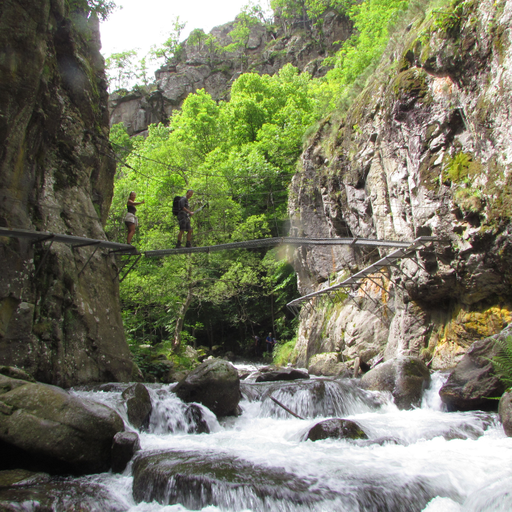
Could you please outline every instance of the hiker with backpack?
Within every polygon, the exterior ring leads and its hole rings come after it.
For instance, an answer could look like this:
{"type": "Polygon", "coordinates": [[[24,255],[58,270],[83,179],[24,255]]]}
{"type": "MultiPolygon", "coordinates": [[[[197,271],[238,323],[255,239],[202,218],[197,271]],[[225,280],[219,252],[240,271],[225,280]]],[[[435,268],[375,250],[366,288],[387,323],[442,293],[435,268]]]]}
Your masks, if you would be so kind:
{"type": "Polygon", "coordinates": [[[186,247],[191,247],[191,240],[193,231],[191,227],[190,218],[194,213],[194,212],[190,210],[188,201],[193,195],[194,191],[190,189],[186,191],[186,195],[182,197],[177,201],[177,196],[173,202],[173,212],[174,210],[176,202],[178,211],[177,214],[179,225],[179,230],[178,237],[177,241],[176,248],[180,248],[183,234],[186,230],[187,236],[186,247]]]}

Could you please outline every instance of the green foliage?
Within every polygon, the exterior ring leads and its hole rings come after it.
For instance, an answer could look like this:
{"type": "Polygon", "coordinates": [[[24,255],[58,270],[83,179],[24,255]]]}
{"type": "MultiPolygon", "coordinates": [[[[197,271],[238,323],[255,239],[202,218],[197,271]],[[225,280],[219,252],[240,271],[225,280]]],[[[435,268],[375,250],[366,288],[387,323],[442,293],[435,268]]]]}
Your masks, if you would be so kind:
{"type": "Polygon", "coordinates": [[[496,373],[504,384],[509,387],[512,387],[512,336],[509,336],[504,339],[497,338],[496,343],[500,348],[500,350],[496,356],[492,358],[492,363],[496,373]]]}
{"type": "Polygon", "coordinates": [[[460,31],[461,23],[467,16],[467,8],[471,6],[474,2],[473,0],[452,0],[449,4],[442,9],[436,10],[433,13],[434,25],[435,29],[443,31],[452,36],[453,36],[460,31]]]}
{"type": "Polygon", "coordinates": [[[174,57],[178,57],[182,49],[182,44],[180,41],[181,34],[187,23],[180,23],[178,15],[172,23],[173,28],[167,40],[160,47],[152,46],[150,53],[153,60],[161,60],[164,65],[174,57]]]}
{"type": "Polygon", "coordinates": [[[443,174],[451,181],[457,183],[468,177],[470,166],[472,162],[472,158],[469,154],[462,152],[458,153],[446,163],[443,170],[443,174]]]}
{"type": "Polygon", "coordinates": [[[278,366],[285,366],[289,363],[294,364],[297,359],[296,345],[297,339],[295,338],[284,343],[279,343],[274,347],[273,354],[273,363],[278,366]]]}
{"type": "Polygon", "coordinates": [[[357,3],[356,0],[271,0],[271,6],[281,20],[287,30],[295,23],[299,21],[306,30],[311,30],[313,25],[320,26],[323,22],[323,17],[326,11],[333,10],[342,14],[346,13],[351,6],[357,3]]]}
{"type": "MultiPolygon", "coordinates": [[[[171,212],[173,198],[191,187],[195,192],[190,204],[193,210],[206,202],[209,206],[192,217],[195,244],[204,246],[284,234],[283,225],[287,218],[287,189],[300,153],[302,134],[312,118],[313,104],[308,92],[312,79],[290,66],[275,76],[243,75],[234,83],[231,101],[216,103],[204,90],[188,96],[180,111],[173,113],[168,126],[151,125],[146,139],[130,139],[121,125],[112,128],[112,142],[121,163],[116,176],[114,199],[107,225],[109,238],[124,241],[125,231],[123,222],[128,194],[135,190],[138,200],[146,200],[137,209],[140,226],[134,238],[135,244],[141,251],[174,246],[179,228],[171,212]]],[[[279,339],[293,337],[296,324],[286,309],[286,303],[297,295],[295,272],[286,259],[277,251],[239,251],[198,254],[151,260],[145,257],[121,284],[121,295],[125,310],[125,326],[136,343],[155,345],[173,339],[177,329],[184,344],[219,345],[235,350],[256,330],[275,330],[279,339]]]]}
{"type": "Polygon", "coordinates": [[[108,18],[111,13],[115,10],[116,6],[115,2],[112,0],[65,0],[71,11],[75,10],[79,10],[84,12],[88,14],[95,13],[98,17],[104,21],[108,18]]]}
{"type": "Polygon", "coordinates": [[[134,65],[134,60],[137,54],[136,50],[130,50],[125,52],[115,53],[109,56],[106,60],[106,68],[109,79],[109,84],[115,91],[125,87],[129,86],[130,81],[136,76],[136,73],[134,65]]]}

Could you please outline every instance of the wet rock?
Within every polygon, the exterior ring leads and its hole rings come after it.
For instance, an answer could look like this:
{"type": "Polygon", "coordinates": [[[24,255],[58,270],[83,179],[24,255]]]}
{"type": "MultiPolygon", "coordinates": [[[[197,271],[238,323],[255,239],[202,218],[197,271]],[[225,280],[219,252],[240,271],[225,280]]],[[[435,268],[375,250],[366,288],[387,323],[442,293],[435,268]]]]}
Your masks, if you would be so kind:
{"type": "Polygon", "coordinates": [[[304,371],[293,368],[282,368],[280,369],[264,370],[260,370],[261,374],[255,377],[255,382],[265,382],[282,381],[286,381],[304,379],[308,379],[310,378],[308,373],[304,371]]]}
{"type": "Polygon", "coordinates": [[[124,429],[123,421],[118,414],[107,406],[74,396],[58,387],[14,379],[0,375],[0,400],[7,408],[0,416],[0,450],[2,454],[0,469],[22,468],[39,471],[46,471],[52,474],[65,473],[85,474],[106,471],[110,468],[111,458],[111,446],[114,435],[124,429]]]}
{"type": "Polygon", "coordinates": [[[308,368],[309,375],[322,376],[330,376],[334,377],[347,375],[349,371],[347,365],[339,361],[339,353],[335,352],[330,352],[326,353],[318,354],[311,358],[308,368]]]}
{"type": "Polygon", "coordinates": [[[0,374],[15,379],[23,380],[34,383],[36,382],[34,378],[29,374],[23,370],[16,367],[8,366],[0,366],[0,374]]]}
{"type": "Polygon", "coordinates": [[[55,512],[60,511],[101,512],[105,511],[112,512],[126,512],[126,504],[121,502],[103,486],[90,482],[84,482],[58,479],[31,486],[0,488],[0,510],[4,512],[55,512]]]}
{"type": "Polygon", "coordinates": [[[500,420],[503,426],[505,432],[508,437],[512,437],[512,391],[506,391],[502,396],[499,403],[498,411],[500,420]]]}
{"type": "MultiPolygon", "coordinates": [[[[253,384],[256,388],[262,386],[262,393],[259,399],[263,402],[262,406],[272,417],[290,417],[280,406],[273,402],[272,397],[276,399],[295,413],[304,418],[327,417],[341,417],[349,415],[361,410],[361,407],[373,409],[382,405],[381,398],[362,388],[358,381],[350,380],[313,379],[278,383],[259,383],[253,384]]],[[[255,393],[252,399],[256,399],[255,393]]]]}
{"type": "Polygon", "coordinates": [[[50,474],[38,472],[33,472],[21,469],[15,469],[11,470],[0,471],[0,488],[17,487],[31,486],[47,482],[51,480],[50,474]]]}
{"type": "Polygon", "coordinates": [[[179,382],[173,390],[182,401],[187,402],[198,402],[208,408],[218,416],[223,416],[236,415],[241,396],[240,389],[240,383],[237,370],[227,361],[216,359],[212,359],[204,362],[179,382]]]}
{"type": "Polygon", "coordinates": [[[388,391],[392,393],[396,406],[401,409],[409,409],[415,406],[420,406],[423,392],[430,384],[430,373],[428,369],[422,361],[413,357],[400,357],[385,362],[378,365],[363,376],[362,380],[368,389],[380,391],[388,391]]]}
{"type": "Polygon", "coordinates": [[[187,433],[191,434],[194,433],[200,434],[203,433],[210,433],[210,429],[201,409],[198,405],[194,404],[190,404],[187,408],[185,412],[185,417],[188,423],[187,433]]]}
{"type": "Polygon", "coordinates": [[[499,348],[493,337],[475,342],[452,372],[439,392],[442,400],[450,411],[459,410],[463,411],[472,410],[496,410],[499,402],[488,397],[500,397],[505,390],[505,386],[496,375],[492,363],[488,360],[498,353],[499,348]]]}
{"type": "Polygon", "coordinates": [[[318,481],[305,480],[282,469],[257,466],[234,456],[205,452],[192,452],[166,451],[161,453],[141,454],[135,458],[133,466],[133,496],[136,502],[150,502],[154,500],[162,504],[181,504],[188,509],[201,509],[209,505],[232,509],[233,502],[237,503],[236,509],[271,510],[274,504],[274,510],[289,509],[290,504],[307,508],[335,497],[335,493],[318,481]]]}
{"type": "Polygon", "coordinates": [[[126,402],[128,419],[133,427],[139,429],[147,429],[149,424],[152,407],[151,399],[148,391],[145,386],[139,383],[137,383],[128,388],[122,393],[122,397],[126,402]]]}
{"type": "Polygon", "coordinates": [[[133,457],[136,452],[141,448],[138,434],[134,432],[118,432],[114,437],[112,447],[112,471],[115,473],[122,473],[128,463],[133,457]]]}
{"type": "Polygon", "coordinates": [[[305,440],[317,441],[330,438],[337,439],[368,439],[367,435],[361,427],[355,422],[343,419],[333,418],[318,423],[311,428],[305,436],[305,440]]]}

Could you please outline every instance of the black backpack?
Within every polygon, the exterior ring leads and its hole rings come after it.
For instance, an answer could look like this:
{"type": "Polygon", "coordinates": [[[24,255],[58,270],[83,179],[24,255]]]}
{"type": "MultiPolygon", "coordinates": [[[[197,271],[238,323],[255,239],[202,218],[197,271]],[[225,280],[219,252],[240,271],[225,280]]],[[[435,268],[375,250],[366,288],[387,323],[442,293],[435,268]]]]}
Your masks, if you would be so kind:
{"type": "Polygon", "coordinates": [[[181,196],[175,196],[173,200],[172,212],[176,217],[179,213],[180,209],[180,204],[181,196]]]}

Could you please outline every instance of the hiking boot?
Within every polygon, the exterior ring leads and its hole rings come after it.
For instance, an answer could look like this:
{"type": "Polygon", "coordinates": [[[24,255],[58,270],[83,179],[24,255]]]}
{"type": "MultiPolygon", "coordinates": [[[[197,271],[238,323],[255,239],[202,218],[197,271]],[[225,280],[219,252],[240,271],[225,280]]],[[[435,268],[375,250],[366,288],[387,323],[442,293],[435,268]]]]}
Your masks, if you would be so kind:
{"type": "Polygon", "coordinates": [[[192,247],[191,242],[189,241],[186,242],[186,247],[188,248],[192,247]]]}
{"type": "Polygon", "coordinates": [[[177,248],[181,248],[181,241],[178,241],[175,247],[177,248]]]}

